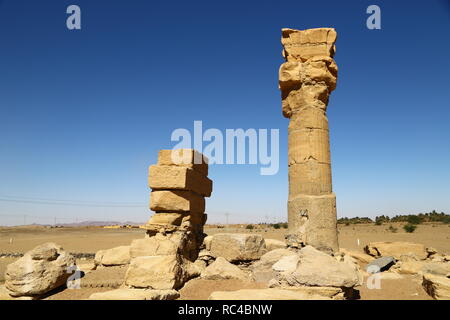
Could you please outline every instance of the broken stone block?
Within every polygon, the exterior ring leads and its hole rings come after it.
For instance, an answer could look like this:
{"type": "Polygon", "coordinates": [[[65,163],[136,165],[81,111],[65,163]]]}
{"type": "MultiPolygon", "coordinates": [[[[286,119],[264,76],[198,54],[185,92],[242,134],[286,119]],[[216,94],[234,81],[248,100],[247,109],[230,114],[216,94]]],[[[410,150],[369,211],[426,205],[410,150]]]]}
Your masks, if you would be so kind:
{"type": "Polygon", "coordinates": [[[154,211],[171,211],[190,212],[188,211],[203,213],[205,210],[205,201],[203,197],[195,193],[190,191],[172,190],[166,190],[162,191],[151,191],[151,198],[150,209],[154,211]]]}
{"type": "Polygon", "coordinates": [[[209,197],[212,191],[212,181],[201,173],[190,168],[186,167],[185,167],[153,165],[149,167],[149,187],[153,190],[185,190],[192,191],[202,196],[209,197]]]}
{"type": "Polygon", "coordinates": [[[245,272],[235,265],[228,262],[225,258],[219,257],[211,264],[201,273],[201,277],[208,280],[220,280],[233,279],[246,280],[250,280],[249,276],[245,272]]]}
{"type": "Polygon", "coordinates": [[[127,265],[130,261],[130,246],[120,246],[105,250],[100,250],[96,253],[95,260],[95,265],[110,266],[127,265]]]}
{"type": "Polygon", "coordinates": [[[346,262],[338,262],[335,258],[308,245],[300,250],[297,255],[291,256],[285,256],[271,267],[276,272],[275,281],[271,283],[271,286],[278,286],[283,287],[292,286],[297,287],[301,286],[318,287],[325,287],[352,288],[362,284],[362,274],[360,274],[358,268],[353,264],[346,262]]]}
{"type": "Polygon", "coordinates": [[[375,259],[375,258],[367,254],[361,252],[353,251],[348,250],[343,248],[340,248],[340,252],[351,257],[357,261],[360,265],[365,265],[369,263],[375,259]]]}
{"type": "Polygon", "coordinates": [[[372,242],[365,246],[364,251],[368,254],[375,257],[384,256],[392,256],[397,259],[400,259],[401,257],[406,255],[414,257],[418,260],[425,260],[429,255],[426,248],[423,244],[412,243],[408,242],[372,242]]]}
{"type": "Polygon", "coordinates": [[[288,249],[282,248],[278,248],[280,249],[275,249],[270,251],[265,254],[258,260],[253,263],[250,268],[252,272],[253,279],[257,282],[264,282],[268,283],[272,279],[274,278],[275,274],[274,270],[271,267],[285,256],[292,256],[297,254],[293,251],[288,249]]]}
{"type": "Polygon", "coordinates": [[[208,175],[208,158],[195,150],[191,149],[177,149],[175,150],[160,150],[158,157],[158,165],[173,166],[181,166],[193,169],[201,173],[206,176],[208,175]]]}
{"type": "Polygon", "coordinates": [[[430,274],[423,274],[423,280],[422,285],[424,289],[427,293],[429,295],[435,299],[440,300],[450,300],[450,278],[443,276],[434,275],[430,274]]]}
{"type": "Polygon", "coordinates": [[[185,276],[181,257],[177,255],[165,255],[161,256],[147,256],[137,257],[131,260],[130,264],[125,277],[125,284],[130,287],[135,288],[145,288],[165,290],[172,289],[176,289],[180,288],[184,281],[185,276]]]}
{"type": "Polygon", "coordinates": [[[395,258],[391,257],[381,257],[372,261],[368,264],[366,268],[367,272],[371,273],[375,273],[382,272],[387,270],[396,263],[396,262],[395,258]]]}
{"type": "Polygon", "coordinates": [[[60,246],[54,243],[45,243],[28,252],[21,258],[7,266],[5,274],[5,287],[11,296],[16,297],[26,296],[33,297],[42,295],[54,289],[66,284],[67,279],[73,272],[68,269],[75,266],[75,258],[60,246]]]}
{"type": "Polygon", "coordinates": [[[211,254],[217,257],[222,257],[228,260],[229,262],[257,260],[266,252],[264,239],[261,235],[239,234],[224,233],[222,234],[215,234],[211,241],[210,250],[211,254]]]}

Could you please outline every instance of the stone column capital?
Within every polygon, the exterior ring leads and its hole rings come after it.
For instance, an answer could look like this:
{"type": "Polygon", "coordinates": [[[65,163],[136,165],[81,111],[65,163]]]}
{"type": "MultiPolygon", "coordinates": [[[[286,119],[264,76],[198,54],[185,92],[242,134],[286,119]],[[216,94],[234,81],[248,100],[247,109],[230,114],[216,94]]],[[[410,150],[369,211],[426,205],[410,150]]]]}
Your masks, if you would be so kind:
{"type": "Polygon", "coordinates": [[[305,106],[316,107],[325,111],[328,103],[328,99],[329,95],[336,87],[338,68],[333,58],[335,51],[336,31],[332,28],[318,28],[305,30],[282,29],[282,33],[283,55],[286,61],[281,66],[279,70],[279,88],[282,94],[283,108],[283,113],[285,117],[289,118],[305,106]]]}

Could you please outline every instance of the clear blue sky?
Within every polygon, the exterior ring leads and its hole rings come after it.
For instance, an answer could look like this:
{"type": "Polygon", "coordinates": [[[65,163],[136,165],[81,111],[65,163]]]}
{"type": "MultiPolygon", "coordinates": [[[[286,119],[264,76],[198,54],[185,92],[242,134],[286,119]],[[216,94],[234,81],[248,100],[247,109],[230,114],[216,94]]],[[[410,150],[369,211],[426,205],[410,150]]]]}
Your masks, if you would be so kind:
{"type": "Polygon", "coordinates": [[[157,150],[173,147],[170,136],[175,128],[193,128],[193,120],[202,120],[204,128],[280,128],[280,172],[273,176],[259,176],[259,165],[218,165],[210,167],[210,176],[214,182],[213,196],[206,201],[210,222],[224,222],[224,212],[230,212],[230,222],[264,221],[266,215],[278,220],[286,218],[287,184],[287,119],[282,117],[280,94],[277,87],[278,69],[282,62],[280,37],[282,27],[298,28],[335,27],[338,33],[336,61],[339,67],[338,86],[331,96],[328,112],[330,126],[334,191],[337,195],[338,217],[389,215],[435,210],[450,212],[450,6],[448,1],[265,1],[126,1],[72,0],[36,1],[0,0],[0,196],[81,201],[86,204],[119,202],[144,205],[130,208],[117,207],[71,206],[0,201],[0,223],[21,223],[23,215],[49,217],[26,222],[53,222],[53,218],[135,221],[146,221],[151,213],[148,208],[147,166],[156,162],[157,150]],[[70,31],[66,28],[66,7],[71,4],[80,5],[82,13],[82,30],[70,31]],[[382,30],[366,29],[366,7],[374,3],[381,7],[382,30]]]}

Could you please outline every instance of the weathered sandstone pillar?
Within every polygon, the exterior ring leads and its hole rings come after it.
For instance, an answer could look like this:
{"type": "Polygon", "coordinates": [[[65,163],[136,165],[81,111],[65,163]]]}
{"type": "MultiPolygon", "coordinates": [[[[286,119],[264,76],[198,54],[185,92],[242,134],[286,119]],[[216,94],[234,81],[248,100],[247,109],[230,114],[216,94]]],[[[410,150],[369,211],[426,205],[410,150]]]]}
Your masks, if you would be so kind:
{"type": "Polygon", "coordinates": [[[336,88],[337,66],[333,58],[335,51],[336,31],[331,28],[319,28],[306,30],[282,29],[283,55],[286,61],[281,65],[279,73],[279,85],[282,95],[282,107],[283,115],[290,119],[288,130],[288,150],[289,184],[288,213],[289,233],[287,237],[289,245],[311,245],[324,252],[333,252],[338,250],[336,211],[336,198],[332,190],[328,121],[326,114],[329,95],[336,88]]]}
{"type": "Polygon", "coordinates": [[[212,181],[207,177],[208,171],[207,159],[201,154],[191,149],[181,149],[177,150],[160,150],[158,158],[158,164],[150,166],[148,179],[151,192],[150,210],[156,211],[143,228],[147,230],[145,239],[135,239],[130,246],[130,264],[125,277],[125,285],[132,288],[146,288],[163,290],[180,288],[192,275],[192,265],[198,257],[199,250],[204,238],[203,227],[206,221],[205,206],[205,197],[210,197],[212,190],[212,181]]]}
{"type": "Polygon", "coordinates": [[[149,186],[152,190],[151,195],[150,209],[156,212],[150,219],[145,227],[150,237],[158,233],[177,233],[186,236],[186,242],[180,249],[185,258],[193,261],[197,258],[199,247],[203,241],[203,227],[206,221],[205,206],[205,197],[210,197],[212,190],[212,181],[207,177],[208,171],[207,158],[193,149],[180,149],[176,150],[160,150],[158,158],[158,164],[149,167],[149,186]]]}

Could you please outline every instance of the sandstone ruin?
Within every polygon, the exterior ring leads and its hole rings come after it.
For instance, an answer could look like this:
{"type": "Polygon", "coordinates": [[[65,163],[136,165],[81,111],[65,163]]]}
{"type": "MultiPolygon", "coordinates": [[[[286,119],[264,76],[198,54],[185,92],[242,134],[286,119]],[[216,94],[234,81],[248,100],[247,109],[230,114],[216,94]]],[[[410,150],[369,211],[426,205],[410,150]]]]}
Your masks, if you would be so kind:
{"type": "Polygon", "coordinates": [[[197,258],[204,237],[203,228],[207,217],[205,213],[205,197],[210,197],[212,190],[212,181],[207,177],[208,171],[207,159],[201,154],[191,149],[182,149],[178,150],[160,150],[158,158],[158,164],[149,167],[149,187],[152,188],[150,206],[155,213],[143,228],[147,230],[145,239],[133,240],[130,249],[130,265],[125,277],[125,284],[129,287],[136,288],[167,289],[178,289],[192,275],[190,269],[192,264],[197,258]]]}
{"type": "Polygon", "coordinates": [[[330,253],[338,251],[336,208],[336,198],[332,190],[328,119],[326,113],[329,95],[335,89],[338,69],[333,57],[335,52],[336,31],[332,28],[322,28],[303,30],[303,31],[285,28],[282,32],[283,57],[287,61],[281,65],[279,72],[279,87],[281,91],[283,115],[290,119],[288,130],[288,155],[289,177],[288,217],[289,229],[288,243],[292,246],[299,246],[310,245],[322,251],[330,253]]]}

